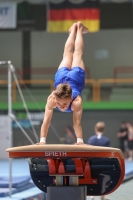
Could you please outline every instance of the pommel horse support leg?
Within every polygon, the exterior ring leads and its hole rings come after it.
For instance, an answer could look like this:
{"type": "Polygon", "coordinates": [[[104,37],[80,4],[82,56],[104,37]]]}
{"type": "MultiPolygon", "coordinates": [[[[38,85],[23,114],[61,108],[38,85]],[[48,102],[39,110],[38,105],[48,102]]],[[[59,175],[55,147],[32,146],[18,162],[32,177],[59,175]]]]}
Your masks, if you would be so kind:
{"type": "Polygon", "coordinates": [[[9,158],[24,158],[28,159],[29,166],[32,179],[36,186],[42,191],[47,193],[47,200],[85,200],[87,195],[90,196],[96,196],[105,195],[113,192],[119,187],[123,180],[125,172],[124,158],[122,153],[119,149],[113,148],[101,147],[85,145],[28,145],[30,146],[25,146],[10,148],[6,150],[9,154],[9,158]]]}

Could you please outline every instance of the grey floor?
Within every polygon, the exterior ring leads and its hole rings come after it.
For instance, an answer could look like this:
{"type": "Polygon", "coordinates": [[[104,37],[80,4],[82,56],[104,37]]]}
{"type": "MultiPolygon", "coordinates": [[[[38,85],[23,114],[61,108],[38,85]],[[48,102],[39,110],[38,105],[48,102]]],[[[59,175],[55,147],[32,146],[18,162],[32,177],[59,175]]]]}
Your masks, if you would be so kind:
{"type": "MultiPolygon", "coordinates": [[[[121,185],[117,190],[109,195],[106,195],[105,200],[133,200],[133,179],[130,180],[122,184],[121,185]]],[[[100,200],[100,197],[95,197],[94,200],[100,200]]],[[[90,200],[89,196],[87,199],[88,200],[90,200]]]]}

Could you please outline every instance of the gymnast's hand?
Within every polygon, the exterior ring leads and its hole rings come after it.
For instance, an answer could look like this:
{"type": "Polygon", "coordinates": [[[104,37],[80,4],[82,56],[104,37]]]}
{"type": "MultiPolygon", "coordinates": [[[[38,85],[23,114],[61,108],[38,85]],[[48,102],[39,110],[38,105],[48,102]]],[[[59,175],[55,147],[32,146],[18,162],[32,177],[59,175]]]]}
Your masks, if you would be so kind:
{"type": "Polygon", "coordinates": [[[77,142],[79,143],[75,143],[75,145],[88,145],[82,142],[77,142]]]}
{"type": "Polygon", "coordinates": [[[36,143],[36,145],[46,145],[46,143],[42,142],[38,142],[40,143],[36,143]]]}
{"type": "Polygon", "coordinates": [[[40,141],[39,143],[36,143],[36,145],[45,145],[46,143],[46,137],[42,137],[41,136],[40,141]]]}
{"type": "Polygon", "coordinates": [[[84,142],[82,138],[77,138],[77,143],[74,144],[77,145],[87,145],[85,144],[84,143],[84,142]]]}

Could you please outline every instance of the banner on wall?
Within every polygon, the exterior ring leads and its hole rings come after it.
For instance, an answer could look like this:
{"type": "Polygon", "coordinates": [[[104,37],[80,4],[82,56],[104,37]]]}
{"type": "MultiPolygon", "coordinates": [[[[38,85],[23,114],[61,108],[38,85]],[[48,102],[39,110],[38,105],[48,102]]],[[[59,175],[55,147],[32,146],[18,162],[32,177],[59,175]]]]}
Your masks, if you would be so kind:
{"type": "Polygon", "coordinates": [[[0,2],[0,29],[12,29],[16,28],[17,24],[16,21],[17,21],[16,17],[18,16],[16,16],[17,12],[17,6],[16,2],[0,2]]]}
{"type": "Polygon", "coordinates": [[[68,31],[70,27],[74,22],[81,21],[88,27],[90,32],[94,32],[99,31],[100,27],[100,11],[99,0],[55,0],[50,0],[49,14],[48,29],[49,32],[68,32],[68,31]]]}

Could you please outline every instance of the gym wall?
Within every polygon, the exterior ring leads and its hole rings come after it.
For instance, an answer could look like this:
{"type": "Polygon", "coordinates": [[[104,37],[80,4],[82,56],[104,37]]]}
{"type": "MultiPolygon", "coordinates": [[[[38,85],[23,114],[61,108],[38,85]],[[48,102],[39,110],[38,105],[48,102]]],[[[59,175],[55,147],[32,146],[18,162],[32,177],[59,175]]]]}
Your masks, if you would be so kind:
{"type": "MultiPolygon", "coordinates": [[[[90,67],[91,78],[95,79],[102,78],[113,78],[113,71],[114,67],[119,66],[133,66],[132,52],[133,52],[133,29],[128,29],[126,30],[102,30],[97,33],[84,35],[85,46],[84,55],[84,60],[86,67],[90,67]]],[[[43,32],[31,32],[31,67],[53,67],[58,66],[61,60],[65,41],[66,41],[68,34],[64,33],[55,34],[43,32]]],[[[21,39],[22,33],[20,32],[0,32],[0,42],[1,46],[0,51],[0,60],[11,60],[15,67],[22,68],[22,37],[21,39]]]]}
{"type": "MultiPolygon", "coordinates": [[[[110,138],[112,148],[113,147],[119,147],[119,142],[117,137],[117,133],[120,127],[121,120],[122,121],[128,121],[132,122],[133,115],[133,111],[125,110],[121,111],[111,110],[102,110],[96,111],[92,110],[88,111],[87,110],[83,111],[82,123],[83,133],[84,142],[86,143],[88,138],[93,135],[95,134],[94,127],[96,123],[100,121],[104,121],[106,126],[105,129],[104,135],[110,138]]],[[[57,132],[59,136],[60,137],[64,137],[66,133],[65,128],[66,126],[70,125],[71,127],[73,126],[72,121],[72,113],[61,113],[57,111],[54,111],[54,114],[51,122],[57,132]]],[[[17,146],[26,145],[30,144],[26,137],[24,135],[19,129],[13,129],[13,146],[17,146]]],[[[47,138],[47,143],[60,143],[59,139],[58,139],[54,133],[50,127],[47,138]]],[[[26,131],[32,139],[32,140],[36,142],[33,134],[31,129],[27,130],[26,131]]],[[[40,126],[35,126],[35,127],[39,137],[40,135],[41,121],[40,126]]],[[[33,113],[37,112],[36,111],[32,111],[33,113]]]]}

